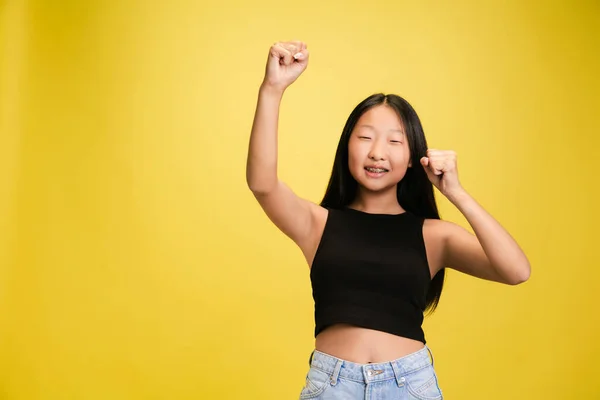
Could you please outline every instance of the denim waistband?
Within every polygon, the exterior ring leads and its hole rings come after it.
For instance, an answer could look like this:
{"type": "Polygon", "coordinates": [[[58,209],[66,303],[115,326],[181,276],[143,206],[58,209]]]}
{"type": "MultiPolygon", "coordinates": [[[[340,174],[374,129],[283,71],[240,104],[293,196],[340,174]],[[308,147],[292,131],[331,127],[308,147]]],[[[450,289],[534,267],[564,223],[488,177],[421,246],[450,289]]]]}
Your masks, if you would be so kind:
{"type": "Polygon", "coordinates": [[[426,344],[422,349],[397,359],[388,362],[364,364],[356,363],[344,360],[314,349],[311,359],[310,366],[320,370],[330,375],[332,381],[337,381],[338,377],[344,378],[350,380],[366,383],[391,379],[395,379],[399,382],[404,380],[403,376],[421,369],[433,364],[433,357],[430,350],[426,344]]]}

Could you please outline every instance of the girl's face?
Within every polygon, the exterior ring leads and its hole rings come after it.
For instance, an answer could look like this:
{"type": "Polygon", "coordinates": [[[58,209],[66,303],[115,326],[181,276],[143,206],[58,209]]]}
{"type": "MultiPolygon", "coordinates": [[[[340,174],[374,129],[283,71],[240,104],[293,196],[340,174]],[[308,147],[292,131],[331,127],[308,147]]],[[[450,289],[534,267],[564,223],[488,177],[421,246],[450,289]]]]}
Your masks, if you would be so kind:
{"type": "Polygon", "coordinates": [[[355,180],[366,190],[375,192],[395,187],[404,176],[410,164],[410,154],[407,140],[401,120],[393,108],[385,105],[380,105],[372,108],[363,114],[359,119],[351,134],[348,147],[349,155],[349,169],[355,180]]]}

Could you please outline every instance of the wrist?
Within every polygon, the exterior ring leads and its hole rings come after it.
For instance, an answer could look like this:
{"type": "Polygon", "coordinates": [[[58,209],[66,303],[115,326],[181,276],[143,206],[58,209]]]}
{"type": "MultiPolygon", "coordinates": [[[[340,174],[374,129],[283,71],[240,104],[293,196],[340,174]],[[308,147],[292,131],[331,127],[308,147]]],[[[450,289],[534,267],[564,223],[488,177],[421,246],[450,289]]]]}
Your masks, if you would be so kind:
{"type": "Polygon", "coordinates": [[[454,190],[447,193],[446,196],[450,202],[457,206],[470,198],[470,195],[461,187],[459,188],[454,190]]]}
{"type": "Polygon", "coordinates": [[[259,90],[259,94],[261,95],[281,98],[286,90],[284,88],[280,88],[267,83],[268,82],[263,82],[260,86],[259,90]]]}

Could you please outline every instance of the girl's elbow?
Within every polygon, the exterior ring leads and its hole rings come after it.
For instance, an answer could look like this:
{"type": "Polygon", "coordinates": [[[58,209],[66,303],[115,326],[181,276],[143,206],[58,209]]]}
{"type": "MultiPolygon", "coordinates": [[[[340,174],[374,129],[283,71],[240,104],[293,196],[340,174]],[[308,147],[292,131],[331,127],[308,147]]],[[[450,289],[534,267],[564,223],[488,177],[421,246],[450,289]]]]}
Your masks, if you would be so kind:
{"type": "Polygon", "coordinates": [[[518,268],[509,280],[508,284],[513,285],[518,285],[523,283],[529,280],[531,273],[531,268],[528,262],[518,268]]]}

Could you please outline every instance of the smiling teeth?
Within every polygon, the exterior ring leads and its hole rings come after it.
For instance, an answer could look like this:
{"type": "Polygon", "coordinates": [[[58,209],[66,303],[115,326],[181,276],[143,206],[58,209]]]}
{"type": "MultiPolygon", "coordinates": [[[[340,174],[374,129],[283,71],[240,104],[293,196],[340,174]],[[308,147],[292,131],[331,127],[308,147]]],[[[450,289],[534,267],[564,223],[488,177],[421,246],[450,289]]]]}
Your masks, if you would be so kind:
{"type": "Polygon", "coordinates": [[[381,172],[386,172],[386,170],[385,169],[377,168],[367,168],[369,167],[365,168],[370,172],[380,173],[381,172]]]}

